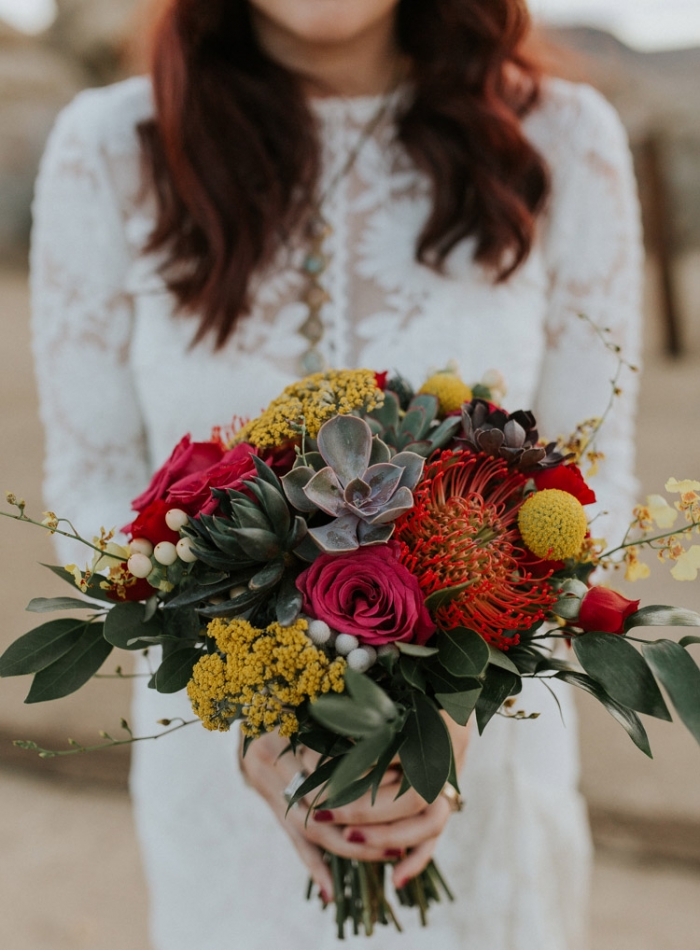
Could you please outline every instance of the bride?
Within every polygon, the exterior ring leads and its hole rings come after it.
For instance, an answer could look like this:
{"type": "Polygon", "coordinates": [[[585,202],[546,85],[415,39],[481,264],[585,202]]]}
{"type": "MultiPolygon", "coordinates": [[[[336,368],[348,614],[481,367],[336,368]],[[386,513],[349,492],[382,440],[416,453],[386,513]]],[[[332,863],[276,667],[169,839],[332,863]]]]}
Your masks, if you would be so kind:
{"type": "MultiPolygon", "coordinates": [[[[185,431],[200,440],[232,414],[253,416],[289,382],[322,366],[400,368],[415,384],[454,358],[468,382],[497,367],[508,381],[508,408],[533,408],[543,433],[568,433],[581,421],[602,414],[609,399],[614,359],[579,313],[605,328],[631,361],[637,361],[641,248],[630,154],[617,116],[592,88],[540,77],[523,51],[530,20],[521,0],[167,0],[154,30],[152,74],[81,94],[60,116],[48,146],[37,186],[32,261],[34,343],[47,444],[46,493],[51,509],[74,516],[84,532],[128,520],[130,503],[185,431]]],[[[335,945],[331,920],[303,901],[304,863],[328,898],[333,888],[319,851],[324,845],[356,859],[395,856],[394,882],[415,875],[435,851],[458,895],[455,904],[434,909],[427,932],[405,918],[409,936],[383,931],[372,939],[377,950],[438,945],[444,950],[577,950],[584,947],[590,844],[578,783],[575,717],[568,689],[558,690],[562,717],[545,689],[524,690],[518,704],[538,721],[494,721],[485,737],[456,735],[466,809],[452,818],[445,796],[428,808],[414,793],[371,810],[365,801],[305,824],[294,810],[285,821],[282,792],[297,768],[274,735],[254,744],[240,767],[231,739],[193,727],[162,742],[135,746],[131,786],[151,901],[152,942],[156,950],[234,950],[282,945],[288,950],[321,950],[335,945]]],[[[634,384],[629,378],[600,439],[606,457],[595,486],[604,511],[626,512],[632,495],[634,384]]],[[[157,719],[190,716],[184,696],[167,697],[138,685],[133,703],[136,734],[150,734],[157,719]]],[[[614,533],[615,517],[596,522],[614,533]]]]}

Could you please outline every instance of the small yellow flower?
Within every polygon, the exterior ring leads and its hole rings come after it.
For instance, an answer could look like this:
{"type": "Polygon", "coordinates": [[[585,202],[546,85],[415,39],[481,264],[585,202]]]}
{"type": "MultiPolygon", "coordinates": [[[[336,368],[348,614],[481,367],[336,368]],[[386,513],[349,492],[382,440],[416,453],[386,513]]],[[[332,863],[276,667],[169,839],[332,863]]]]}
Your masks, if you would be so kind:
{"type": "Polygon", "coordinates": [[[545,489],[530,496],[520,509],[518,523],[524,541],[529,550],[539,557],[548,560],[562,560],[573,557],[580,552],[587,530],[587,519],[582,505],[572,494],[556,489],[545,489]]]}
{"type": "Polygon", "coordinates": [[[73,576],[76,585],[82,592],[86,592],[88,588],[89,573],[86,569],[85,575],[83,574],[78,566],[74,564],[65,565],[65,570],[73,576]]]}
{"type": "Polygon", "coordinates": [[[673,527],[679,514],[671,507],[663,496],[655,494],[647,497],[647,506],[651,519],[655,522],[658,527],[666,529],[673,527]]]}
{"type": "Polygon", "coordinates": [[[102,554],[95,552],[91,568],[92,573],[97,573],[101,571],[114,566],[118,563],[116,559],[118,558],[120,562],[127,562],[131,553],[126,548],[113,542],[99,543],[100,539],[96,538],[94,540],[96,545],[100,547],[103,552],[102,554]]]}
{"type": "Polygon", "coordinates": [[[53,533],[57,530],[59,523],[58,517],[54,512],[50,511],[43,512],[44,517],[41,523],[46,527],[53,533]]]}
{"type": "Polygon", "coordinates": [[[638,551],[636,547],[631,547],[626,550],[624,557],[624,562],[626,566],[625,576],[625,580],[632,582],[649,578],[651,572],[648,566],[639,560],[638,555],[638,551]]]}
{"type": "Polygon", "coordinates": [[[472,399],[472,389],[463,382],[455,368],[449,368],[432,375],[420,388],[419,393],[437,396],[439,403],[440,414],[444,415],[457,410],[465,403],[472,399]]]}
{"type": "Polygon", "coordinates": [[[690,480],[685,480],[679,481],[674,478],[670,478],[665,485],[665,490],[670,493],[681,493],[681,494],[693,491],[700,491],[700,481],[690,480]]]}
{"type": "Polygon", "coordinates": [[[677,580],[682,581],[692,581],[696,580],[700,571],[700,545],[693,545],[683,554],[679,557],[675,566],[671,571],[672,576],[677,580]]]}

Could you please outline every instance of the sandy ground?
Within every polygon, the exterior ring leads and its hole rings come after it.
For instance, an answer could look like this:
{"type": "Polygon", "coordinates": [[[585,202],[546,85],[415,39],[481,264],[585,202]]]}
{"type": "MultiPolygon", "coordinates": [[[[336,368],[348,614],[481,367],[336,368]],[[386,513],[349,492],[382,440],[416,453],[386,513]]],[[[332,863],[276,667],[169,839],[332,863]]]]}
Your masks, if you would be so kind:
{"type": "MultiPolygon", "coordinates": [[[[98,786],[82,787],[76,782],[48,781],[48,773],[18,771],[0,749],[0,947],[15,950],[147,950],[145,895],[126,794],[107,780],[98,786]]],[[[616,814],[634,821],[635,815],[652,824],[651,843],[641,850],[601,848],[597,858],[594,893],[594,950],[700,950],[700,848],[690,848],[686,862],[662,860],[665,820],[675,820],[675,834],[690,839],[700,831],[700,753],[683,730],[652,722],[650,731],[657,758],[652,764],[634,749],[624,733],[591,703],[584,702],[582,706],[583,787],[594,812],[604,814],[614,825],[616,814]],[[654,827],[660,847],[654,860],[654,827]]],[[[700,475],[697,435],[700,403],[700,261],[690,258],[681,269],[687,307],[689,356],[673,364],[659,356],[659,327],[654,315],[653,275],[650,271],[647,369],[643,385],[639,435],[639,467],[644,493],[660,490],[668,476],[688,477],[700,475]]],[[[19,492],[40,512],[41,439],[28,346],[26,285],[22,272],[0,272],[0,488],[19,492]]],[[[128,708],[128,684],[113,681],[98,683],[47,708],[21,705],[27,683],[3,680],[0,690],[0,736],[87,736],[102,727],[113,727],[128,708]]],[[[31,595],[68,592],[34,562],[52,559],[47,537],[7,522],[0,526],[0,598],[4,606],[0,648],[31,625],[22,608],[31,595]]],[[[678,587],[662,569],[637,594],[649,602],[681,602],[700,611],[700,584],[678,587]]]]}

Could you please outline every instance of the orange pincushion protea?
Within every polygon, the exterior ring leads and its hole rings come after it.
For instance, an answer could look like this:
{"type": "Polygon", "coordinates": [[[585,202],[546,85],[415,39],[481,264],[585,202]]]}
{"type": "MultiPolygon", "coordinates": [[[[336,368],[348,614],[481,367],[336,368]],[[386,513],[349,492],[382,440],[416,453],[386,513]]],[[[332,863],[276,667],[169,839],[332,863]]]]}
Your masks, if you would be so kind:
{"type": "Polygon", "coordinates": [[[541,620],[556,599],[546,578],[533,578],[523,564],[522,540],[518,528],[518,512],[522,504],[522,489],[527,477],[509,468],[505,460],[465,451],[440,454],[427,466],[423,480],[416,491],[414,508],[397,522],[396,538],[402,543],[402,561],[417,578],[425,595],[466,584],[452,599],[432,611],[438,624],[443,630],[464,627],[476,630],[493,646],[505,650],[519,642],[519,633],[541,620]]]}

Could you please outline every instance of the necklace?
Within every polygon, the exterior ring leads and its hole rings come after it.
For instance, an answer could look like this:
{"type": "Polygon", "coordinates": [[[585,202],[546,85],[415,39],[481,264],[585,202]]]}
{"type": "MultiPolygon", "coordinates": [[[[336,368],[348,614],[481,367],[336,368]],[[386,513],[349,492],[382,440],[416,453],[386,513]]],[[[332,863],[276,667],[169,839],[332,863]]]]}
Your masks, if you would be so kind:
{"type": "Polygon", "coordinates": [[[321,315],[324,306],[333,299],[321,281],[330,264],[331,258],[325,247],[326,240],[332,235],[333,230],[324,213],[324,207],[342,182],[352,171],[365,145],[389,110],[394,92],[398,84],[395,78],[391,88],[383,97],[378,108],[362,129],[355,145],[351,150],[342,166],[334,176],[323,193],[312,205],[312,210],[305,232],[307,251],[302,264],[302,271],[307,278],[307,286],[302,299],[307,308],[307,317],[297,332],[310,344],[299,360],[299,371],[303,376],[323,371],[327,365],[318,347],[324,335],[324,327],[321,315]]]}

